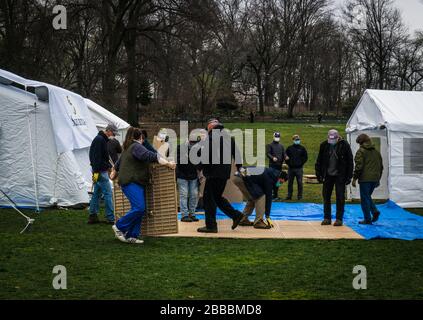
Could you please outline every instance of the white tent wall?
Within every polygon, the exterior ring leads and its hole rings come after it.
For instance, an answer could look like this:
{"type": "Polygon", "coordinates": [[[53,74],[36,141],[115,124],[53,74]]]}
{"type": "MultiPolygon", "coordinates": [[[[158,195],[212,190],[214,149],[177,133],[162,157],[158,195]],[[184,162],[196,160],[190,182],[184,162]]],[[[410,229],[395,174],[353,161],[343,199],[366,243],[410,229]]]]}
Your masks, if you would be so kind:
{"type": "Polygon", "coordinates": [[[416,208],[423,207],[423,172],[418,173],[408,172],[405,162],[407,156],[406,143],[407,139],[418,139],[423,141],[423,133],[401,132],[390,132],[390,198],[402,207],[407,208],[416,208]]]}
{"type": "MultiPolygon", "coordinates": [[[[38,100],[35,95],[13,87],[0,85],[0,117],[1,121],[0,142],[0,187],[20,206],[37,207],[48,207],[55,203],[61,206],[68,206],[88,202],[88,196],[85,190],[80,189],[80,184],[77,179],[72,179],[70,171],[78,173],[76,161],[66,153],[58,157],[55,145],[52,123],[48,104],[38,100]]],[[[4,197],[0,197],[0,206],[6,206],[11,205],[4,197]]]]}

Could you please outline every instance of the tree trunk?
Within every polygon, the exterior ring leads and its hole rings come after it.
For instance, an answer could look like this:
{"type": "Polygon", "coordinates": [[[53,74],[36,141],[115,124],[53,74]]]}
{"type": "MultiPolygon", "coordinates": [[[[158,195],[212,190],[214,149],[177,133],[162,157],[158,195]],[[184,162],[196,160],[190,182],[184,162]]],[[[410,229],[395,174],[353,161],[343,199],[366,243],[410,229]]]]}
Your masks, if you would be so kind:
{"type": "Polygon", "coordinates": [[[139,122],[137,108],[137,83],[136,60],[136,29],[133,28],[127,31],[127,35],[125,39],[125,47],[127,55],[127,113],[128,121],[132,127],[139,127],[139,122]]]}

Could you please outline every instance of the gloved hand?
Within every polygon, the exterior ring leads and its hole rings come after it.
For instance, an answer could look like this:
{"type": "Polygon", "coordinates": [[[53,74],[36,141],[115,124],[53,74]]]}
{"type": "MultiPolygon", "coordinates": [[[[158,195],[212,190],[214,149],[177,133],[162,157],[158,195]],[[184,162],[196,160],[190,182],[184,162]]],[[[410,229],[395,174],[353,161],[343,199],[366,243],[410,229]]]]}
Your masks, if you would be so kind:
{"type": "Polygon", "coordinates": [[[323,177],[319,176],[318,175],[317,179],[319,183],[323,183],[324,182],[323,177]]]}
{"type": "Polygon", "coordinates": [[[274,224],[270,217],[268,217],[266,218],[268,226],[271,226],[269,227],[274,228],[274,224]]]}
{"type": "Polygon", "coordinates": [[[352,184],[352,185],[355,189],[357,186],[357,180],[355,179],[353,179],[352,184]]]}
{"type": "Polygon", "coordinates": [[[93,173],[92,178],[93,184],[96,184],[98,182],[100,175],[100,173],[93,173]]]}

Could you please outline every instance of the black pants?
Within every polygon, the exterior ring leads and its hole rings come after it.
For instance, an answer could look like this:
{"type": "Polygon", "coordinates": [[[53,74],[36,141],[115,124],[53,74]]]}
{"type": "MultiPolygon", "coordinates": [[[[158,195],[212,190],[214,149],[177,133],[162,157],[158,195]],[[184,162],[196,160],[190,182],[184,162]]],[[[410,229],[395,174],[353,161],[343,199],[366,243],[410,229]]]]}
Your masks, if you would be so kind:
{"type": "MultiPolygon", "coordinates": [[[[279,191],[279,187],[276,186],[276,183],[273,187],[273,199],[279,198],[278,197],[279,191]]],[[[282,165],[280,165],[270,164],[269,167],[279,171],[282,171],[282,165]]]]}
{"type": "Polygon", "coordinates": [[[235,219],[242,213],[234,209],[227,199],[225,199],[222,195],[225,189],[227,181],[226,179],[212,178],[207,178],[206,180],[203,199],[204,203],[206,226],[209,229],[217,229],[216,214],[217,207],[230,218],[235,219]]]}
{"type": "Polygon", "coordinates": [[[331,220],[332,213],[331,206],[331,198],[334,187],[336,191],[336,220],[343,220],[345,203],[345,194],[346,190],[345,179],[338,177],[331,176],[327,176],[323,184],[323,189],[324,211],[324,219],[331,220]]]}
{"type": "Polygon", "coordinates": [[[302,198],[303,194],[303,168],[290,168],[288,171],[288,198],[292,198],[293,194],[293,186],[295,179],[297,180],[298,192],[298,198],[302,198]]]}

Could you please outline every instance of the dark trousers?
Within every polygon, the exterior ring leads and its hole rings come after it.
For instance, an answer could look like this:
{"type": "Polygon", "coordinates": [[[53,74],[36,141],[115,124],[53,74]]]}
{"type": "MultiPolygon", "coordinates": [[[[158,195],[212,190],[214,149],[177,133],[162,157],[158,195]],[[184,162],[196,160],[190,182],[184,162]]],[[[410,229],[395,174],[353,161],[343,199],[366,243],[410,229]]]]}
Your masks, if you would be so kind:
{"type": "Polygon", "coordinates": [[[346,187],[344,179],[340,178],[336,176],[326,176],[325,180],[323,184],[323,189],[324,211],[324,219],[331,220],[332,213],[331,206],[331,198],[334,187],[336,191],[336,220],[343,220],[345,203],[345,195],[346,187]]]}
{"type": "Polygon", "coordinates": [[[292,198],[293,194],[293,186],[295,178],[297,180],[298,192],[298,198],[302,198],[303,194],[303,168],[290,168],[288,171],[288,198],[292,198]]]}
{"type": "Polygon", "coordinates": [[[217,229],[216,214],[217,207],[225,214],[232,219],[236,219],[242,213],[234,209],[227,199],[222,196],[226,186],[227,181],[226,179],[212,178],[207,178],[205,183],[203,199],[204,203],[206,226],[209,229],[217,229]]]}
{"type": "Polygon", "coordinates": [[[375,189],[379,186],[379,182],[363,182],[361,183],[360,184],[360,191],[361,207],[364,215],[364,219],[367,221],[371,221],[372,220],[371,213],[374,215],[378,211],[372,199],[372,195],[375,189]]]}
{"type": "MultiPolygon", "coordinates": [[[[273,187],[273,199],[279,198],[278,197],[279,191],[279,187],[276,186],[276,183],[273,187]]],[[[269,167],[279,171],[282,171],[282,165],[270,164],[269,167]]]]}

